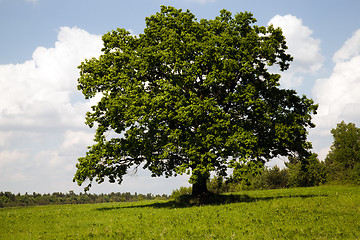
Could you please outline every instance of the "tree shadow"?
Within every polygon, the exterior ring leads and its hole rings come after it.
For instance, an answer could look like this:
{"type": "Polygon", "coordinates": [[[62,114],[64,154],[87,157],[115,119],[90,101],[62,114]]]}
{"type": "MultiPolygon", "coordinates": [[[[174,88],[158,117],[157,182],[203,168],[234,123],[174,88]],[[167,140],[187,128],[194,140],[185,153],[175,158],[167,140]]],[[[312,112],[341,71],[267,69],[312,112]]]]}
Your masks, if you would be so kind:
{"type": "Polygon", "coordinates": [[[194,197],[190,195],[181,195],[178,199],[174,200],[145,204],[134,205],[126,206],[119,206],[98,208],[95,210],[100,211],[104,211],[120,209],[137,208],[165,208],[169,209],[182,208],[187,208],[196,206],[209,205],[222,205],[236,203],[248,203],[262,201],[270,201],[275,199],[288,198],[302,198],[302,199],[315,197],[328,196],[327,194],[320,194],[316,195],[312,194],[296,195],[289,195],[269,197],[251,197],[245,194],[242,195],[238,194],[234,195],[234,194],[225,195],[221,194],[210,194],[205,197],[194,197]]]}

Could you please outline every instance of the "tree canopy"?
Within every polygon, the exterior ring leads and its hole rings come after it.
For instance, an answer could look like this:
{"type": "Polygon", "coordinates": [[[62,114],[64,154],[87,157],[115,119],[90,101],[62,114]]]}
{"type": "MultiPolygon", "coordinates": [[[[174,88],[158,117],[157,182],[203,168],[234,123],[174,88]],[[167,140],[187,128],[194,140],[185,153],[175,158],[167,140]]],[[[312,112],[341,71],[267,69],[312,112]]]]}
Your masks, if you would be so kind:
{"type": "Polygon", "coordinates": [[[330,150],[325,160],[325,162],[331,173],[331,180],[350,181],[360,184],[360,128],[357,128],[354,123],[350,123],[346,124],[343,120],[341,123],[337,124],[337,127],[331,130],[334,140],[330,150]]]}
{"type": "Polygon", "coordinates": [[[74,180],[81,184],[89,179],[88,189],[93,181],[100,183],[107,178],[111,182],[121,183],[124,176],[130,168],[139,167],[150,170],[153,176],[170,176],[180,174],[191,174],[190,181],[193,185],[193,194],[201,194],[207,191],[206,183],[212,171],[221,176],[226,176],[228,168],[243,160],[267,161],[274,157],[295,154],[302,156],[307,155],[311,145],[307,140],[307,127],[315,127],[311,121],[311,115],[316,113],[317,105],[305,96],[298,96],[295,90],[281,89],[279,83],[280,75],[269,72],[269,66],[277,66],[282,71],[288,69],[292,57],[286,53],[286,42],[281,30],[272,26],[265,27],[255,25],[256,20],[250,12],[233,14],[223,9],[213,20],[201,19],[199,22],[189,10],[185,11],[171,7],[162,6],[161,11],[145,19],[146,27],[143,33],[136,37],[124,29],[109,32],[103,36],[104,46],[100,57],[84,61],[80,66],[80,77],[78,81],[78,88],[88,100],[100,93],[103,98],[87,113],[86,124],[96,129],[94,145],[90,146],[86,156],[78,159],[77,170],[74,180]]]}

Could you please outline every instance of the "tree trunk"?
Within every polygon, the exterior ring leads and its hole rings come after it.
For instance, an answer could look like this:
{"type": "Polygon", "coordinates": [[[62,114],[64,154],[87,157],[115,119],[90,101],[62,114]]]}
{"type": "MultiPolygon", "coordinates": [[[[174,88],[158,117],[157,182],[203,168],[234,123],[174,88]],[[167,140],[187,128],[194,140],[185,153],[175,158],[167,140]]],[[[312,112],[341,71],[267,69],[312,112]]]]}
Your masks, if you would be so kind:
{"type": "Polygon", "coordinates": [[[192,196],[198,197],[198,196],[202,197],[201,196],[207,195],[208,191],[207,186],[207,180],[209,180],[205,177],[200,177],[202,178],[198,178],[196,183],[193,184],[192,189],[192,196]]]}

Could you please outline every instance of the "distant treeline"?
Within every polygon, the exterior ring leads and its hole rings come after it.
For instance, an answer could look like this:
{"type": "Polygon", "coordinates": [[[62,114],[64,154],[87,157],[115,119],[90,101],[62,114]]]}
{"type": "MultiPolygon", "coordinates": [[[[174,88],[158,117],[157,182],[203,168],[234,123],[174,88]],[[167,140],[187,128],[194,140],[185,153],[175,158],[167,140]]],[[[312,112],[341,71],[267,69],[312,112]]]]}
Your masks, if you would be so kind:
{"type": "Polygon", "coordinates": [[[168,199],[168,196],[164,194],[162,195],[154,195],[150,193],[145,195],[141,194],[131,194],[130,192],[122,193],[98,194],[83,193],[77,194],[70,190],[69,193],[65,193],[55,192],[51,194],[43,194],[35,193],[29,194],[27,193],[23,195],[19,194],[14,194],[10,192],[0,192],[0,208],[7,207],[25,206],[46,205],[74,204],[100,203],[109,202],[127,202],[144,200],[161,199],[168,199]]]}

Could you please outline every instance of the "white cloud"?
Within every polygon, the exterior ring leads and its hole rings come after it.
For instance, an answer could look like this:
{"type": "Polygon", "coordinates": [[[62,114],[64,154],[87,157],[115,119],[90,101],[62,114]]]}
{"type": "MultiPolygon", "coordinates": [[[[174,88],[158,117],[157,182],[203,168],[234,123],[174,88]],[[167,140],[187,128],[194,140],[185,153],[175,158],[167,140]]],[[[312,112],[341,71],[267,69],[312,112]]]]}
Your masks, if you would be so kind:
{"type": "Polygon", "coordinates": [[[76,159],[86,151],[87,144],[93,140],[90,132],[83,122],[86,111],[90,108],[90,103],[82,100],[74,100],[74,96],[79,94],[76,87],[79,74],[77,67],[84,59],[99,56],[102,43],[100,36],[90,34],[78,28],[61,27],[58,33],[58,38],[53,48],[38,47],[34,52],[31,60],[18,64],[0,65],[0,99],[1,103],[0,108],[0,164],[2,172],[0,179],[4,187],[9,187],[11,191],[33,191],[51,192],[51,186],[62,184],[68,187],[73,185],[71,180],[75,170],[76,159]],[[25,181],[18,185],[12,180],[16,179],[25,181]],[[49,183],[44,186],[43,181],[49,183]],[[30,186],[30,182],[35,186],[30,186]]]}
{"type": "MultiPolygon", "coordinates": [[[[1,152],[0,153],[0,170],[4,171],[3,170],[7,167],[5,166],[12,165],[16,162],[23,161],[27,158],[27,154],[23,152],[17,151],[13,151],[5,150],[1,152]]],[[[1,173],[4,174],[4,172],[1,173]]]]}
{"type": "Polygon", "coordinates": [[[317,128],[311,131],[319,137],[314,140],[315,147],[321,148],[325,148],[324,144],[331,144],[323,139],[331,139],[330,129],[336,127],[336,124],[342,121],[348,122],[359,123],[360,121],[360,112],[359,110],[360,102],[360,28],[351,38],[347,40],[343,46],[335,53],[333,58],[335,65],[329,78],[318,79],[313,89],[314,100],[319,104],[318,114],[314,118],[317,128]]]}
{"type": "MultiPolygon", "coordinates": [[[[0,191],[25,192],[37,192],[44,193],[57,191],[66,192],[70,190],[82,191],[84,187],[78,187],[72,180],[76,169],[75,165],[78,157],[84,156],[88,146],[93,143],[93,132],[84,124],[86,111],[101,98],[101,93],[89,101],[84,101],[76,87],[79,74],[77,67],[85,59],[99,56],[102,43],[100,36],[90,34],[78,28],[61,27],[59,31],[57,40],[53,48],[38,47],[34,52],[31,60],[18,64],[0,65],[0,102],[0,177],[1,187],[0,191]]],[[[188,176],[169,179],[161,178],[151,178],[149,172],[139,170],[137,174],[131,174],[127,176],[122,185],[104,183],[98,186],[95,183],[92,192],[135,191],[145,193],[170,193],[174,189],[187,184],[188,176]]]]}
{"type": "Polygon", "coordinates": [[[83,150],[84,146],[88,146],[94,143],[93,142],[92,140],[94,135],[92,132],[80,131],[75,131],[67,130],[65,133],[64,141],[61,146],[62,149],[67,150],[75,149],[79,149],[79,148],[83,150]]]}
{"type": "Polygon", "coordinates": [[[353,57],[360,55],[360,29],[358,29],[353,35],[350,39],[348,39],[342,47],[335,53],[333,57],[333,61],[337,63],[339,62],[343,62],[344,61],[349,60],[353,57]]]}
{"type": "Polygon", "coordinates": [[[8,131],[0,131],[0,148],[3,147],[7,146],[8,144],[9,139],[10,139],[13,134],[12,132],[8,131]]]}
{"type": "Polygon", "coordinates": [[[99,55],[102,43],[100,36],[92,35],[83,30],[75,28],[62,27],[59,32],[57,41],[54,48],[46,48],[40,47],[35,50],[33,54],[33,59],[21,64],[0,65],[0,89],[2,93],[0,97],[2,104],[0,107],[0,123],[2,126],[6,125],[10,128],[43,126],[54,127],[59,127],[59,125],[73,125],[79,124],[79,113],[84,113],[85,108],[81,111],[79,103],[73,103],[70,101],[71,97],[76,91],[76,80],[78,77],[78,71],[77,67],[84,59],[99,55]]]}
{"type": "Polygon", "coordinates": [[[360,115],[358,108],[360,105],[360,67],[359,69],[360,61],[360,54],[348,61],[336,63],[333,72],[329,78],[322,79],[318,79],[313,90],[315,101],[319,103],[319,110],[316,119],[321,122],[324,127],[336,126],[336,123],[346,118],[349,121],[354,121],[359,119],[360,115]]]}
{"type": "Polygon", "coordinates": [[[62,153],[57,150],[42,150],[36,154],[34,158],[36,166],[39,169],[43,169],[42,174],[46,172],[53,174],[55,169],[62,168],[69,165],[68,164],[65,158],[61,155],[62,153]]]}
{"type": "Polygon", "coordinates": [[[272,24],[275,27],[280,27],[285,35],[289,53],[294,57],[294,61],[292,62],[288,71],[282,74],[281,84],[285,87],[288,88],[296,87],[301,85],[303,81],[303,74],[316,74],[321,69],[324,58],[321,53],[320,45],[321,41],[312,37],[313,31],[308,27],[304,25],[301,19],[291,15],[279,16],[281,15],[277,15],[269,21],[268,25],[272,24]]]}
{"type": "Polygon", "coordinates": [[[27,152],[20,150],[4,150],[0,152],[0,179],[2,190],[6,190],[8,188],[15,185],[21,184],[28,181],[29,177],[24,173],[24,167],[26,164],[29,155],[27,152]]]}

